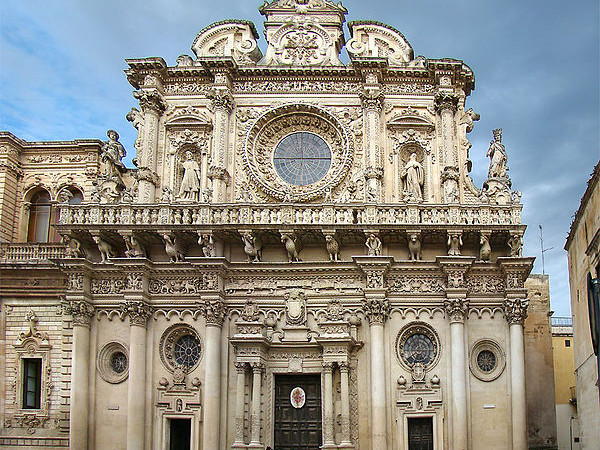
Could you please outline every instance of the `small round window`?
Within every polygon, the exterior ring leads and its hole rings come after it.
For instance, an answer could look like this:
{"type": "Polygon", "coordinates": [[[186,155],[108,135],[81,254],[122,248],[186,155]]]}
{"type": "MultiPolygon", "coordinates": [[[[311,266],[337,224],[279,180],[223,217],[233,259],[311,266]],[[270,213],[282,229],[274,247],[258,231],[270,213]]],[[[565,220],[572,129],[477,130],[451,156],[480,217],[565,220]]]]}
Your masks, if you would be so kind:
{"type": "Polygon", "coordinates": [[[489,373],[495,369],[496,365],[496,359],[495,355],[492,351],[488,350],[482,350],[477,356],[477,364],[480,370],[484,372],[489,373]]]}
{"type": "Polygon", "coordinates": [[[97,360],[97,369],[102,379],[111,384],[118,384],[125,380],[128,376],[129,362],[127,349],[121,342],[112,342],[106,343],[98,353],[97,360]]]}
{"type": "Polygon", "coordinates": [[[127,370],[128,361],[126,355],[122,352],[118,351],[113,353],[111,357],[110,362],[111,367],[116,374],[121,374],[127,370]]]}
{"type": "Polygon", "coordinates": [[[470,360],[470,369],[472,374],[481,381],[492,381],[498,378],[502,373],[506,365],[505,354],[500,345],[492,339],[483,339],[476,342],[471,349],[470,360]]]}
{"type": "Polygon", "coordinates": [[[326,141],[316,134],[308,132],[295,132],[284,137],[278,144],[275,149],[274,156],[274,166],[279,176],[285,181],[290,184],[300,186],[304,186],[312,184],[322,179],[327,173],[331,165],[331,151],[326,141]]]}

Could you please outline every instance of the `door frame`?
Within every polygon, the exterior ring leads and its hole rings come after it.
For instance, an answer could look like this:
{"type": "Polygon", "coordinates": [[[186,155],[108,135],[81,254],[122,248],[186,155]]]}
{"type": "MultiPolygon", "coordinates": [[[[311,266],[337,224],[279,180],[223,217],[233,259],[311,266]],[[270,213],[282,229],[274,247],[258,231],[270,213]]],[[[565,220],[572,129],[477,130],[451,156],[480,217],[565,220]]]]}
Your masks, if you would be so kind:
{"type": "Polygon", "coordinates": [[[403,448],[408,449],[409,442],[408,439],[408,418],[432,418],[433,426],[433,450],[443,450],[442,440],[443,438],[443,422],[436,413],[423,413],[419,412],[411,413],[403,413],[403,418],[399,423],[401,424],[401,428],[400,432],[402,437],[403,448]]]}

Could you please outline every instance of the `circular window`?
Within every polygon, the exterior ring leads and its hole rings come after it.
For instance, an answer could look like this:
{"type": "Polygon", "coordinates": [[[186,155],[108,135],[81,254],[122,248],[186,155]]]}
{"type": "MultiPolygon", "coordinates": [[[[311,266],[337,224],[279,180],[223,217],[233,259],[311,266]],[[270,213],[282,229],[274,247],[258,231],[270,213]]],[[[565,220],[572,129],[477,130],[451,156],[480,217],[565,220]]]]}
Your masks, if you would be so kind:
{"type": "Polygon", "coordinates": [[[328,145],[324,139],[314,133],[306,132],[295,132],[284,137],[277,146],[274,153],[274,163],[277,173],[287,182],[293,185],[300,186],[304,186],[312,184],[320,180],[325,176],[331,165],[331,152],[328,145]]]}
{"type": "Polygon", "coordinates": [[[97,369],[102,379],[111,384],[118,384],[125,380],[128,376],[128,352],[126,348],[122,343],[116,342],[109,342],[99,351],[97,359],[97,369]]]}
{"type": "Polygon", "coordinates": [[[498,343],[489,339],[484,339],[475,343],[471,350],[470,363],[470,370],[475,377],[483,381],[493,381],[501,375],[505,366],[505,355],[502,349],[498,343]]]}
{"type": "Polygon", "coordinates": [[[178,324],[170,327],[164,332],[159,345],[159,351],[161,360],[167,369],[172,372],[179,369],[183,369],[187,373],[191,372],[198,364],[202,356],[202,342],[200,337],[196,331],[192,326],[185,324],[178,324]]]}
{"type": "Polygon", "coordinates": [[[420,322],[407,325],[403,328],[398,335],[396,342],[396,353],[399,361],[406,369],[411,370],[415,364],[422,364],[426,369],[430,369],[436,364],[439,359],[440,349],[439,339],[436,333],[427,324],[420,322]]]}
{"type": "Polygon", "coordinates": [[[193,367],[198,361],[200,357],[200,344],[198,339],[192,335],[184,335],[178,339],[174,346],[174,358],[176,363],[185,367],[193,367]]]}

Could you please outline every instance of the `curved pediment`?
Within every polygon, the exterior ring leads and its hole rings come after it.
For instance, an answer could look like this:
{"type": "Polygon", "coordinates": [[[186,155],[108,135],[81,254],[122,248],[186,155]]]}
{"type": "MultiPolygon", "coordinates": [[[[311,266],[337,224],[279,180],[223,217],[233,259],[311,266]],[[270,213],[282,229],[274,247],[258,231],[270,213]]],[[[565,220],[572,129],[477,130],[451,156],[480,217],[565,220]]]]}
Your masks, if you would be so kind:
{"type": "Polygon", "coordinates": [[[262,54],[257,44],[257,40],[259,36],[253,23],[248,21],[240,20],[228,20],[215,23],[202,30],[197,36],[192,46],[192,50],[198,58],[211,57],[232,57],[239,65],[253,64],[262,58],[262,54]]]}
{"type": "Polygon", "coordinates": [[[407,128],[420,129],[418,128],[432,129],[435,127],[434,123],[428,118],[419,113],[415,108],[408,107],[400,113],[392,118],[386,125],[390,128],[407,128]]]}
{"type": "Polygon", "coordinates": [[[177,108],[167,115],[166,125],[169,127],[179,127],[212,128],[212,121],[201,111],[197,108],[190,106],[183,108],[177,108]]]}
{"type": "Polygon", "coordinates": [[[351,59],[358,58],[378,58],[387,59],[390,66],[398,66],[406,64],[413,60],[414,56],[413,49],[402,33],[390,26],[379,22],[369,21],[355,21],[348,24],[351,33],[351,37],[346,46],[351,59]]]}

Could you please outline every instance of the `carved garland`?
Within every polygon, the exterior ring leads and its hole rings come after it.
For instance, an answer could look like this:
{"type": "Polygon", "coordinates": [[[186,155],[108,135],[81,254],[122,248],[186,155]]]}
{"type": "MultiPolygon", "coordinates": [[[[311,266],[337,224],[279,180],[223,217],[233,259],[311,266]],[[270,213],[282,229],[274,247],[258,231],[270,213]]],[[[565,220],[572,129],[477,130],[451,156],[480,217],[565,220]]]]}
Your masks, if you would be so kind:
{"type": "Polygon", "coordinates": [[[315,106],[303,104],[292,104],[271,109],[256,120],[248,135],[243,155],[244,166],[251,181],[258,186],[266,194],[279,200],[284,200],[306,202],[319,197],[323,197],[341,182],[348,173],[352,165],[354,149],[354,143],[342,125],[335,117],[315,106]],[[273,156],[275,148],[282,138],[296,131],[306,131],[315,133],[325,140],[331,149],[332,155],[331,167],[325,176],[320,180],[312,184],[304,186],[295,186],[286,182],[277,174],[273,162],[273,156]]]}

